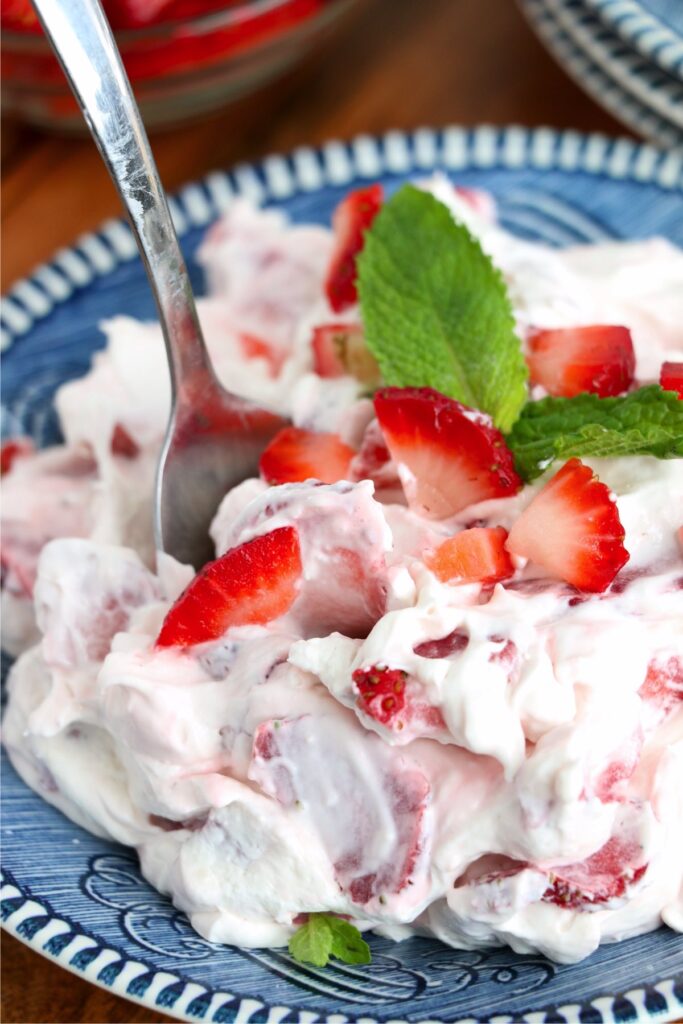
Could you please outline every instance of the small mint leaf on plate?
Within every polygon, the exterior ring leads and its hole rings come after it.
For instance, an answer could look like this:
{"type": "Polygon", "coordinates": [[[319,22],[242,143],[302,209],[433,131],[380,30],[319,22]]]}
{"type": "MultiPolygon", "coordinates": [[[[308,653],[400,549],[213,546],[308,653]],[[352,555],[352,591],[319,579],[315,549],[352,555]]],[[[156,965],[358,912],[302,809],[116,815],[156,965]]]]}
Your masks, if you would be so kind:
{"type": "Polygon", "coordinates": [[[362,938],[358,929],[347,921],[330,914],[320,913],[311,913],[306,921],[289,940],[289,951],[294,959],[320,967],[326,966],[331,955],[348,964],[366,964],[372,962],[369,946],[362,938]]]}
{"type": "Polygon", "coordinates": [[[674,392],[664,391],[657,385],[648,385],[623,397],[603,398],[587,393],[570,398],[547,398],[528,403],[507,437],[508,444],[514,454],[517,471],[527,482],[539,476],[553,460],[574,457],[611,457],[649,454],[660,458],[683,457],[683,403],[674,392]]]}
{"type": "Polygon", "coordinates": [[[385,203],[366,234],[363,249],[358,258],[358,288],[367,345],[379,363],[385,384],[397,386],[431,387],[467,405],[488,413],[501,430],[510,430],[526,400],[527,369],[515,331],[512,311],[503,277],[465,226],[455,221],[446,206],[428,193],[407,184],[385,203]]]}

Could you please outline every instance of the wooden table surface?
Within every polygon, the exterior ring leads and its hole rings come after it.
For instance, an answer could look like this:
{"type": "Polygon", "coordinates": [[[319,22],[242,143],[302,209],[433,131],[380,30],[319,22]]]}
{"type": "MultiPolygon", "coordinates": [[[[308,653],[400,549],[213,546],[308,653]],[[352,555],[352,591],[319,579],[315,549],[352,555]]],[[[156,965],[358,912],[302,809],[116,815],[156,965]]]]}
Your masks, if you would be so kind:
{"type": "MultiPolygon", "coordinates": [[[[328,46],[292,75],[213,119],[157,135],[152,140],[163,183],[169,190],[211,170],[304,144],[314,144],[360,132],[452,123],[515,123],[629,134],[583,94],[547,56],[511,0],[362,0],[328,46]]],[[[120,211],[115,193],[92,143],[52,137],[9,123],[3,130],[3,235],[2,290],[77,235],[120,211]]],[[[2,1019],[6,1022],[155,1022],[169,1019],[89,985],[2,933],[2,1019]]]]}

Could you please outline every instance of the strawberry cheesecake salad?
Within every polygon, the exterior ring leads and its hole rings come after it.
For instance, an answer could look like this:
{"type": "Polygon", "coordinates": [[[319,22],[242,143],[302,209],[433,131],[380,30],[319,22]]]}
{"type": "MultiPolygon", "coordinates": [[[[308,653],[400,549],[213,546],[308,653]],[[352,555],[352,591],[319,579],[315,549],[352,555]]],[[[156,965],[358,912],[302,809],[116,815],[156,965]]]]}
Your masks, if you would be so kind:
{"type": "Polygon", "coordinates": [[[198,309],[216,371],[227,386],[292,420],[261,455],[259,473],[227,493],[210,527],[217,558],[197,572],[154,550],[150,526],[153,475],[171,401],[160,329],[122,316],[104,325],[108,343],[84,378],[63,385],[56,398],[65,444],[41,452],[18,437],[3,446],[3,644],[15,656],[2,735],[11,760],[26,783],[85,829],[136,848],[144,875],[210,940],[248,947],[288,946],[293,957],[321,966],[332,956],[354,963],[369,961],[368,930],[399,940],[418,933],[466,950],[501,945],[571,963],[610,943],[665,925],[683,932],[683,255],[664,239],[555,250],[515,238],[498,226],[493,199],[438,177],[385,195],[378,184],[352,192],[337,207],[331,228],[288,224],[280,214],[238,202],[209,232],[200,252],[208,287],[198,309]]]}

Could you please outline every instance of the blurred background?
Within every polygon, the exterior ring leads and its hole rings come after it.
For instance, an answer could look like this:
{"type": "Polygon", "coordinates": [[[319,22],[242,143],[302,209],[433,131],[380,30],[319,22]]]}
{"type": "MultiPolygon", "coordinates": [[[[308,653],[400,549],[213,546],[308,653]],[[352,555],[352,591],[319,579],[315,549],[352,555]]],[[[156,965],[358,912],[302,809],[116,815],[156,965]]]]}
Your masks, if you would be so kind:
{"type": "MultiPolygon", "coordinates": [[[[631,136],[668,149],[683,148],[683,0],[437,0],[106,0],[107,9],[152,137],[152,145],[166,189],[238,162],[358,133],[454,123],[542,125],[631,136]]],[[[3,292],[61,246],[119,212],[116,194],[92,142],[86,136],[63,78],[44,41],[28,0],[2,0],[2,174],[3,292]]],[[[160,1021],[165,1019],[98,989],[52,965],[4,934],[2,968],[6,1021],[160,1021]]]]}
{"type": "MultiPolygon", "coordinates": [[[[582,31],[604,51],[617,45],[632,72],[634,60],[647,70],[647,58],[622,33],[623,25],[610,26],[606,6],[636,5],[630,0],[523,0],[519,6],[512,0],[166,0],[107,0],[106,5],[149,128],[164,184],[169,189],[218,167],[335,137],[429,124],[520,123],[645,136],[661,145],[681,144],[683,130],[665,119],[665,110],[646,116],[647,75],[632,75],[637,86],[645,82],[638,101],[616,59],[616,78],[605,65],[605,52],[578,52],[582,31]]],[[[85,136],[73,101],[35,21],[29,0],[2,0],[3,184],[3,291],[57,248],[118,211],[116,197],[92,143],[85,136]]],[[[666,86],[681,88],[681,67],[676,80],[676,50],[668,49],[669,69],[659,69],[666,82],[650,90],[675,112],[675,96],[666,97],[666,86]]],[[[671,0],[641,0],[647,4],[671,6],[671,0]]],[[[683,1],[672,1],[683,19],[683,1]]]]}

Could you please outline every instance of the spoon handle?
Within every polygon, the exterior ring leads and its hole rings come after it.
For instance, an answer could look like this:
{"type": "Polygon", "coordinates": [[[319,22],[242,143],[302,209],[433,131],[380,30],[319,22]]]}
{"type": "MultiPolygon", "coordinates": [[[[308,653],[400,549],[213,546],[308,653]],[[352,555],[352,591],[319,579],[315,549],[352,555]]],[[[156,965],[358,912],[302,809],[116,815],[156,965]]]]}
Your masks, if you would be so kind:
{"type": "Polygon", "coordinates": [[[198,320],[189,278],[142,120],[109,25],[98,0],[33,0],[43,28],[57,55],[129,217],[157,305],[168,354],[174,397],[182,393],[184,384],[207,374],[214,378],[198,320]]]}

